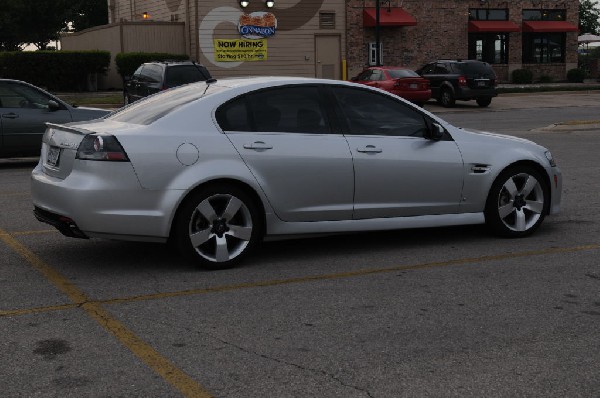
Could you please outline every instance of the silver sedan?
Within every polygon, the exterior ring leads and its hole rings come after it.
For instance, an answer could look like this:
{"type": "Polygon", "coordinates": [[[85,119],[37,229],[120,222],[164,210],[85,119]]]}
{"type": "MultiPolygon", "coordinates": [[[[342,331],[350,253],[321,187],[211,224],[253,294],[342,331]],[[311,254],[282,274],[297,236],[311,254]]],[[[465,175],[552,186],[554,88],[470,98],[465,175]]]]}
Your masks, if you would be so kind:
{"type": "Polygon", "coordinates": [[[514,137],[462,130],[390,93],[361,85],[339,81],[299,78],[260,77],[202,82],[169,90],[132,104],[102,120],[48,126],[44,136],[40,160],[32,174],[32,194],[36,217],[71,237],[170,242],[201,267],[213,269],[231,267],[244,258],[263,238],[356,231],[382,230],[486,223],[494,233],[509,237],[524,237],[537,230],[546,215],[560,211],[562,175],[548,150],[532,142],[514,137]]]}

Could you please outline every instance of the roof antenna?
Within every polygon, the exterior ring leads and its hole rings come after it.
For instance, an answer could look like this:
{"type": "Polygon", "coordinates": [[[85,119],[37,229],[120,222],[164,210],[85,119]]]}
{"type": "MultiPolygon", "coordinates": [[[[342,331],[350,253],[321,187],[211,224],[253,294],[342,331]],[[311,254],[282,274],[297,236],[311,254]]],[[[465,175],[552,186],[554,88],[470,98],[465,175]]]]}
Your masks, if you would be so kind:
{"type": "Polygon", "coordinates": [[[206,92],[211,84],[213,84],[217,82],[217,79],[214,78],[210,78],[206,80],[206,86],[205,90],[203,94],[204,96],[206,93],[206,92]]]}

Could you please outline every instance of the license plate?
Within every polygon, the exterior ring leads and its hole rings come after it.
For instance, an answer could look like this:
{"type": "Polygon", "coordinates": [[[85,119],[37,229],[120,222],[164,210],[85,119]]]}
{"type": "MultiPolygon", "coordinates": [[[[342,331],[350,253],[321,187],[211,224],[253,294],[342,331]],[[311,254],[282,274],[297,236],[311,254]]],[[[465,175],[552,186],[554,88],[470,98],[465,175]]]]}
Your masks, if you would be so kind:
{"type": "Polygon", "coordinates": [[[55,167],[58,165],[60,156],[60,148],[56,147],[50,147],[47,153],[47,164],[48,164],[55,167]]]}
{"type": "Polygon", "coordinates": [[[412,83],[408,86],[412,89],[416,89],[418,88],[418,84],[414,83],[412,83]]]}
{"type": "Polygon", "coordinates": [[[484,81],[478,81],[477,83],[478,87],[484,87],[488,84],[484,81]]]}

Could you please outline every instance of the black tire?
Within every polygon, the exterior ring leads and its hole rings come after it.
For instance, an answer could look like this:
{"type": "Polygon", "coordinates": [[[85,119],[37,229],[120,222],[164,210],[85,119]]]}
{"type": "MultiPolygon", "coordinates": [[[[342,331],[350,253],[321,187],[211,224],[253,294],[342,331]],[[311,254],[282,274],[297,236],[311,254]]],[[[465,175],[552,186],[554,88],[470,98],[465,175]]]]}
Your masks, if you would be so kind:
{"type": "Polygon", "coordinates": [[[481,107],[486,107],[490,105],[492,101],[492,98],[490,97],[481,97],[476,99],[477,104],[481,107]]]}
{"type": "Polygon", "coordinates": [[[450,107],[454,107],[455,103],[455,98],[453,92],[449,88],[445,88],[441,90],[439,101],[442,105],[442,106],[450,108],[450,107]]]}
{"type": "Polygon", "coordinates": [[[491,230],[498,235],[511,238],[518,238],[530,235],[540,226],[549,210],[550,200],[550,195],[547,181],[539,171],[530,166],[523,165],[510,167],[502,172],[496,179],[491,188],[486,202],[485,215],[486,223],[491,230]]]}
{"type": "Polygon", "coordinates": [[[257,205],[245,191],[235,186],[224,184],[219,184],[207,187],[192,194],[187,198],[178,212],[175,222],[174,239],[181,254],[192,261],[201,268],[213,270],[231,268],[244,259],[256,246],[262,238],[263,224],[257,205]]]}

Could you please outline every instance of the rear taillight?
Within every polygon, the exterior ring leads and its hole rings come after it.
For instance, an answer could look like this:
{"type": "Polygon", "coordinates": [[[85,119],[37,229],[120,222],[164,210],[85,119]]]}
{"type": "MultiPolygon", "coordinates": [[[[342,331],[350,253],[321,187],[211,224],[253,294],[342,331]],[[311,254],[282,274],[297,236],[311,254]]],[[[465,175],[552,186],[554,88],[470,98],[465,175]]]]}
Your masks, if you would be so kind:
{"type": "Polygon", "coordinates": [[[467,86],[467,81],[465,77],[463,76],[459,76],[458,80],[458,84],[461,86],[467,86]]]}
{"type": "Polygon", "coordinates": [[[124,150],[118,141],[114,136],[105,134],[89,134],[84,137],[78,148],[76,158],[83,160],[110,161],[129,161],[128,157],[124,150]]]}

